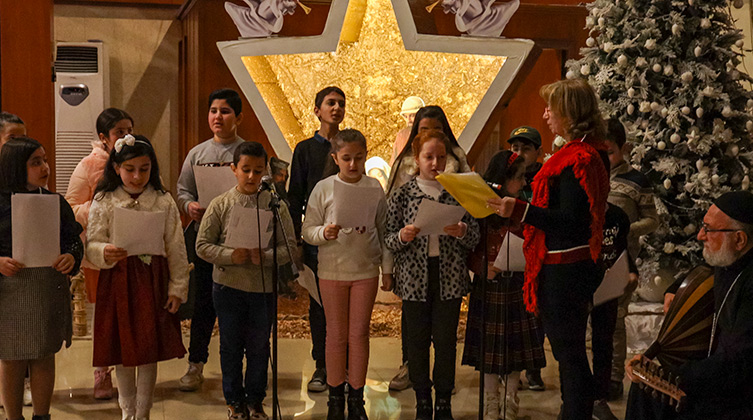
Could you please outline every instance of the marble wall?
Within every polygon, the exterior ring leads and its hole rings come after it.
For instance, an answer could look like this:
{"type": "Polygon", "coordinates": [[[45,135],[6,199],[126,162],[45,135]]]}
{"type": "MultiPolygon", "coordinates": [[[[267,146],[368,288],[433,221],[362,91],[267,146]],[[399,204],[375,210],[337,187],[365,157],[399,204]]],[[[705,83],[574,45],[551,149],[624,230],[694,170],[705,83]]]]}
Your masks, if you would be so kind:
{"type": "Polygon", "coordinates": [[[182,157],[178,155],[179,117],[179,42],[181,38],[180,22],[175,19],[176,8],[107,6],[54,5],[54,38],[59,41],[103,40],[106,46],[109,62],[110,106],[125,109],[135,119],[135,133],[142,134],[154,142],[164,183],[173,193],[182,162],[182,157]]]}

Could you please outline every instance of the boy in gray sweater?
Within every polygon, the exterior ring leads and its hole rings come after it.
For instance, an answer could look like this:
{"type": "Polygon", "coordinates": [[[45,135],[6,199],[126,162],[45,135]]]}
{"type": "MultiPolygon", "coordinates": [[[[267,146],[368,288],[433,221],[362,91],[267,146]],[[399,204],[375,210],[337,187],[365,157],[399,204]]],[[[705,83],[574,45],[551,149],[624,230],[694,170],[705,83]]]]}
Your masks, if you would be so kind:
{"type": "Polygon", "coordinates": [[[213,137],[197,145],[188,152],[177,183],[177,203],[180,210],[192,219],[185,232],[186,242],[189,259],[194,263],[193,280],[192,284],[194,299],[193,313],[191,325],[188,362],[189,366],[187,372],[179,381],[179,390],[184,391],[197,391],[203,382],[203,368],[208,358],[208,348],[216,318],[212,297],[212,264],[195,255],[195,243],[196,233],[205,211],[198,202],[198,194],[194,172],[194,166],[229,166],[233,159],[234,150],[245,141],[237,136],[237,128],[242,120],[242,103],[239,94],[231,89],[220,89],[210,93],[208,108],[208,121],[213,137]]]}

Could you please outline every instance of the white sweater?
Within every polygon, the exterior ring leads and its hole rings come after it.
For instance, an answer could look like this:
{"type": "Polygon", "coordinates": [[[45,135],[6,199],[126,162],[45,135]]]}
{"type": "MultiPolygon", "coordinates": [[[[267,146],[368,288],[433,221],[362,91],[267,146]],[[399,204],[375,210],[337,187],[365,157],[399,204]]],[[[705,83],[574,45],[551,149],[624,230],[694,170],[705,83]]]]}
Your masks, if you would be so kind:
{"type": "Polygon", "coordinates": [[[135,200],[120,186],[114,191],[95,196],[90,208],[87,232],[86,257],[93,264],[101,269],[110,269],[116,265],[105,262],[104,256],[104,249],[110,242],[113,213],[115,207],[126,208],[139,211],[166,212],[166,223],[164,232],[165,250],[169,268],[170,278],[168,284],[168,295],[180,298],[183,303],[187,302],[188,291],[189,271],[186,250],[179,213],[176,205],[170,194],[157,192],[149,184],[144,192],[135,200]]]}
{"type": "MultiPolygon", "coordinates": [[[[378,202],[373,204],[377,207],[375,223],[362,234],[351,228],[341,229],[336,240],[325,240],[324,235],[324,227],[334,222],[334,182],[343,182],[337,174],[316,183],[307,204],[306,213],[302,228],[303,239],[311,245],[318,246],[318,275],[321,279],[351,281],[379,277],[380,265],[384,274],[391,274],[393,262],[391,253],[384,244],[385,227],[387,206],[383,193],[378,202]]],[[[364,175],[358,182],[348,185],[366,188],[382,188],[376,179],[364,175]]]]}

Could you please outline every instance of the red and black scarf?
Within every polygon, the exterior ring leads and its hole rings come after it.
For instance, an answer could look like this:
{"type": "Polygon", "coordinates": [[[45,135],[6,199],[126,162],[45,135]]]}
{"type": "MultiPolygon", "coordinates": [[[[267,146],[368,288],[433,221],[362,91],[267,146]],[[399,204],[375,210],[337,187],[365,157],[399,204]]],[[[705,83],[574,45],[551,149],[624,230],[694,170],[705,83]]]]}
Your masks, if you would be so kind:
{"type": "MultiPolygon", "coordinates": [[[[572,140],[553,155],[543,166],[533,180],[533,196],[531,205],[542,208],[548,208],[550,193],[550,179],[559,176],[565,168],[571,167],[576,178],[588,197],[591,218],[589,246],[591,257],[594,261],[598,260],[601,250],[607,199],[609,191],[609,175],[597,150],[607,150],[601,140],[572,140]]],[[[526,225],[524,231],[524,254],[526,259],[525,282],[523,287],[525,304],[529,312],[538,313],[536,296],[538,284],[537,279],[547,252],[545,241],[546,236],[545,232],[530,225],[526,225]]]]}

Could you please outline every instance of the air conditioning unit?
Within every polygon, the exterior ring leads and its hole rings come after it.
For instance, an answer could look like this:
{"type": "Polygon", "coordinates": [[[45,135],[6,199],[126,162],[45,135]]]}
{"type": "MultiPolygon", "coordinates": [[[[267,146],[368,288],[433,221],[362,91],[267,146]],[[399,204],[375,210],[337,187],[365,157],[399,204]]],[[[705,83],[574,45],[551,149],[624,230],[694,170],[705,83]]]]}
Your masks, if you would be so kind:
{"type": "Polygon", "coordinates": [[[89,41],[87,42],[57,42],[55,60],[56,81],[55,86],[55,159],[56,191],[61,194],[66,194],[70,178],[77,164],[91,152],[92,142],[98,138],[96,131],[96,118],[109,102],[108,60],[103,41],[89,41]]]}

